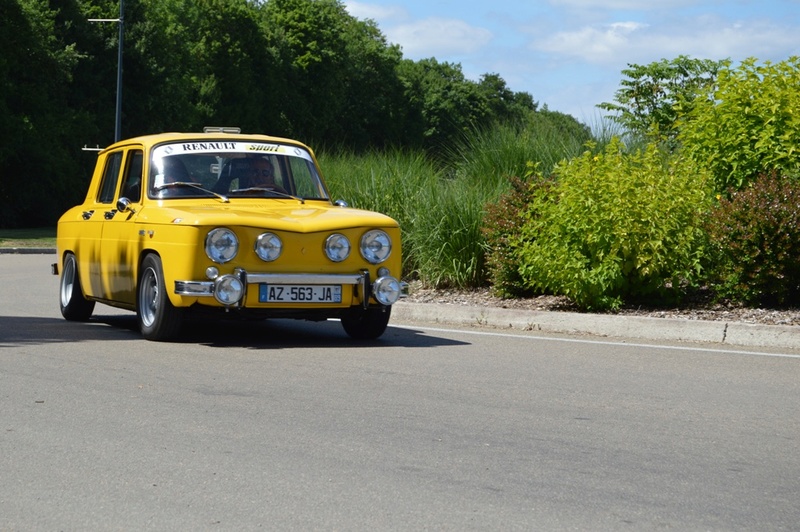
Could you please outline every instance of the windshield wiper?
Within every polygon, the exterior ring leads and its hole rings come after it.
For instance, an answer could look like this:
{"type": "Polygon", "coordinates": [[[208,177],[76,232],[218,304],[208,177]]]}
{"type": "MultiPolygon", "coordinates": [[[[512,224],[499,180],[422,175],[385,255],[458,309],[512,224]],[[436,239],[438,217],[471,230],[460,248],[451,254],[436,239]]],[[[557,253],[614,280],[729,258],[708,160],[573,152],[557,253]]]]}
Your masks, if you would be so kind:
{"type": "Polygon", "coordinates": [[[233,193],[250,192],[257,191],[261,191],[287,198],[293,199],[298,201],[302,204],[306,203],[305,202],[304,198],[290,194],[272,187],[266,186],[268,187],[251,187],[240,189],[236,189],[229,192],[233,193]]]}
{"type": "Polygon", "coordinates": [[[201,191],[214,196],[226,203],[230,202],[229,201],[228,197],[208,189],[198,183],[193,182],[177,181],[178,182],[165,183],[161,185],[154,187],[155,191],[160,191],[169,188],[186,187],[190,187],[201,191]]]}

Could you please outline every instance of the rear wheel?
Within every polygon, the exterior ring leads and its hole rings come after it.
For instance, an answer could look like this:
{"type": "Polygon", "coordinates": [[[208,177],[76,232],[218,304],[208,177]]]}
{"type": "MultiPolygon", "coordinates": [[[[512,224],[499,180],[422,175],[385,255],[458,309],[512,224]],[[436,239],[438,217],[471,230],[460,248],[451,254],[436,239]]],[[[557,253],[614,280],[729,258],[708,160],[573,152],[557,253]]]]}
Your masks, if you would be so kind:
{"type": "Polygon", "coordinates": [[[182,320],[182,313],[181,309],[174,307],[170,301],[166,290],[161,259],[157,255],[149,254],[143,261],[137,291],[137,315],[141,333],[147,340],[167,341],[175,338],[180,331],[182,320]]]}
{"type": "Polygon", "coordinates": [[[346,333],[352,338],[362,340],[375,339],[381,336],[386,330],[391,314],[391,306],[386,307],[363,309],[354,309],[340,319],[346,333]]]}
{"type": "Polygon", "coordinates": [[[67,253],[64,257],[63,266],[60,281],[60,308],[62,315],[66,320],[73,321],[87,321],[90,317],[95,306],[95,302],[86,299],[81,288],[76,258],[73,253],[67,253]]]}

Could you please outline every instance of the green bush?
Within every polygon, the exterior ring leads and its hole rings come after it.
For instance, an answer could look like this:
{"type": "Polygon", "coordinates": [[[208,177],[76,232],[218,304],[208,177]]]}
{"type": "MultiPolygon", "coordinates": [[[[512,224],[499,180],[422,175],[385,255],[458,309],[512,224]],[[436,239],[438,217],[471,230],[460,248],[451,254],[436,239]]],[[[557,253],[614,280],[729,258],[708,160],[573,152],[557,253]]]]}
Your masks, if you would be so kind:
{"type": "Polygon", "coordinates": [[[711,195],[708,189],[708,177],[686,158],[666,155],[653,145],[628,155],[621,141],[613,138],[602,153],[594,154],[590,149],[581,156],[556,167],[556,185],[545,194],[538,196],[531,205],[532,215],[526,222],[521,233],[520,272],[528,287],[537,291],[566,295],[584,309],[615,309],[626,299],[668,294],[679,295],[679,287],[693,284],[699,279],[706,241],[701,219],[707,213],[711,195]]]}
{"type": "Polygon", "coordinates": [[[745,189],[731,194],[730,199],[722,198],[712,212],[707,225],[717,263],[715,271],[716,291],[721,295],[742,303],[771,306],[797,305],[800,301],[800,181],[774,174],[761,176],[745,189]]]}
{"type": "Polygon", "coordinates": [[[723,68],[718,74],[716,90],[693,101],[691,110],[679,120],[679,138],[686,153],[700,164],[710,169],[713,174],[717,191],[722,194],[731,188],[738,190],[762,173],[774,171],[793,176],[800,174],[800,56],[780,63],[757,66],[754,59],[745,60],[738,69],[723,68]]]}

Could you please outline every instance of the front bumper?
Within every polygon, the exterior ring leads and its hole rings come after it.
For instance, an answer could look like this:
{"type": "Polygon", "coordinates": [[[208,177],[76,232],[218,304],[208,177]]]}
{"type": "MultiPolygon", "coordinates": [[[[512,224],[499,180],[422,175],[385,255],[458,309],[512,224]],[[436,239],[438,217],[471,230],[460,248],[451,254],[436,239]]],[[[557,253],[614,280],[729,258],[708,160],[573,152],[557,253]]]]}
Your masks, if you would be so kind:
{"type": "Polygon", "coordinates": [[[233,308],[242,307],[247,298],[248,287],[263,285],[351,285],[360,297],[362,305],[367,308],[372,297],[379,305],[388,306],[400,299],[408,296],[409,285],[390,276],[383,276],[371,282],[370,273],[366,270],[353,274],[273,273],[250,273],[238,267],[234,273],[220,276],[208,281],[175,281],[175,293],[180,296],[213,297],[224,306],[233,308]]]}

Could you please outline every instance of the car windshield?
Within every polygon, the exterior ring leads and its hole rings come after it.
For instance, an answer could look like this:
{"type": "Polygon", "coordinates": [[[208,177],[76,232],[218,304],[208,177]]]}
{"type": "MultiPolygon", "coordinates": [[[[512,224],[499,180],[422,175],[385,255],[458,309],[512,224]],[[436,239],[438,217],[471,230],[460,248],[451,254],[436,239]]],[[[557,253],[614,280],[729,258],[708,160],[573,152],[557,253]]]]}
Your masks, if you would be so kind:
{"type": "Polygon", "coordinates": [[[285,144],[239,141],[201,141],[197,140],[164,144],[153,149],[150,164],[150,174],[148,194],[152,198],[191,198],[217,196],[228,198],[297,198],[305,200],[328,200],[329,196],[316,168],[313,158],[308,151],[298,146],[285,144]]]}

